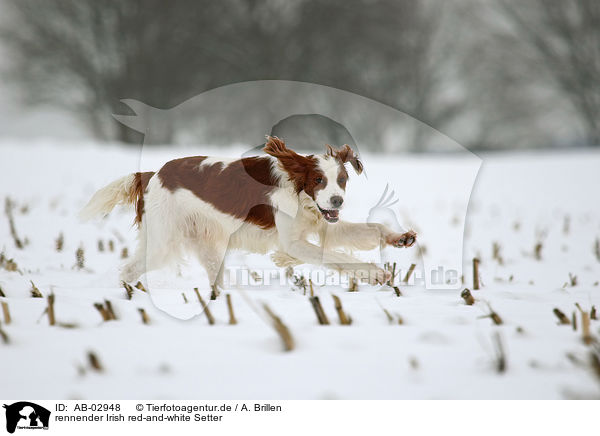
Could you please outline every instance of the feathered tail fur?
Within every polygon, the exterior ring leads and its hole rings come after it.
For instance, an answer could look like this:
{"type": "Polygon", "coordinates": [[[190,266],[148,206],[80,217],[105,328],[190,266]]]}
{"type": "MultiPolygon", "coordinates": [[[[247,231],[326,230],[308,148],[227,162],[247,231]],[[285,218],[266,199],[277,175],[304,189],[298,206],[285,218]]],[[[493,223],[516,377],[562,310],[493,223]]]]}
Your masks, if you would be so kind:
{"type": "Polygon", "coordinates": [[[140,224],[144,210],[144,196],[148,183],[154,172],[137,172],[123,177],[114,181],[97,191],[92,197],[88,203],[81,211],[79,215],[82,220],[88,220],[96,217],[108,215],[117,205],[135,205],[136,213],[135,223],[140,224]]]}

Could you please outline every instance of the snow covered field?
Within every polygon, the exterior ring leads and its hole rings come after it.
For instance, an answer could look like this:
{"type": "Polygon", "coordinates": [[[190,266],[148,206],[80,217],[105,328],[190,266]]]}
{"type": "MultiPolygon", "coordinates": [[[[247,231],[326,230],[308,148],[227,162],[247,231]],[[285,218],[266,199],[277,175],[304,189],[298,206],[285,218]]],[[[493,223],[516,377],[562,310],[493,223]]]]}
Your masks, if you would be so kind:
{"type": "MultiPolygon", "coordinates": [[[[117,277],[123,248],[131,254],[136,244],[131,211],[119,210],[99,222],[79,223],[77,213],[95,190],[117,177],[140,169],[139,151],[114,146],[27,144],[0,144],[0,198],[12,198],[15,230],[25,247],[17,249],[4,213],[0,222],[0,249],[6,257],[0,268],[0,284],[12,321],[9,325],[0,311],[1,327],[10,343],[0,343],[0,396],[5,398],[54,399],[165,398],[340,399],[531,398],[540,399],[600,397],[600,382],[589,366],[591,347],[583,343],[581,316],[575,302],[585,311],[600,307],[600,261],[593,248],[600,233],[600,205],[596,199],[600,182],[600,152],[486,154],[468,206],[463,254],[460,245],[474,162],[469,156],[363,156],[368,178],[351,176],[344,219],[375,220],[380,215],[394,226],[413,227],[419,234],[418,247],[358,254],[365,259],[396,262],[404,275],[411,262],[419,265],[411,279],[423,277],[421,253],[433,265],[457,272],[456,259],[463,259],[464,286],[443,290],[426,290],[423,283],[400,284],[401,297],[388,287],[361,285],[358,292],[350,292],[342,285],[314,286],[332,325],[319,326],[308,296],[288,283],[282,284],[269,257],[233,252],[225,262],[229,270],[244,276],[243,270],[272,275],[271,284],[248,282],[228,285],[238,325],[230,325],[225,296],[209,304],[216,325],[209,325],[192,288],[197,287],[208,302],[209,290],[204,271],[192,261],[178,272],[162,271],[148,275],[153,296],[136,289],[130,301],[117,277]],[[281,341],[263,313],[262,304],[267,303],[289,328],[295,340],[296,349],[284,353],[281,341]],[[400,200],[391,210],[371,211],[388,183],[400,200]],[[340,325],[331,294],[338,295],[353,325],[340,325]],[[93,303],[111,302],[118,320],[104,321],[93,303]],[[481,291],[473,290],[471,258],[480,257],[481,291]],[[559,323],[552,309],[559,308],[570,319],[576,311],[577,329],[559,323]],[[54,292],[56,325],[49,327],[46,296],[54,292]],[[459,294],[464,287],[470,288],[477,302],[468,307],[459,294]],[[498,337],[506,357],[505,371],[498,372],[498,337]],[[103,370],[93,370],[87,353],[95,354],[103,370]],[[83,248],[84,268],[77,268],[76,250],[83,248]],[[31,298],[32,281],[45,298],[31,298]],[[488,316],[492,310],[503,319],[499,326],[488,316]],[[143,324],[139,309],[144,308],[150,324],[143,324]],[[64,235],[62,250],[57,252],[56,239],[64,235]],[[395,319],[390,324],[383,308],[395,319]]],[[[144,151],[141,169],[155,169],[174,155],[164,148],[144,151]]],[[[204,146],[197,150],[177,150],[179,155],[224,153],[204,146]]],[[[600,321],[591,320],[591,335],[600,337],[600,321]]],[[[301,266],[295,271],[307,276],[318,268],[301,266]]]]}

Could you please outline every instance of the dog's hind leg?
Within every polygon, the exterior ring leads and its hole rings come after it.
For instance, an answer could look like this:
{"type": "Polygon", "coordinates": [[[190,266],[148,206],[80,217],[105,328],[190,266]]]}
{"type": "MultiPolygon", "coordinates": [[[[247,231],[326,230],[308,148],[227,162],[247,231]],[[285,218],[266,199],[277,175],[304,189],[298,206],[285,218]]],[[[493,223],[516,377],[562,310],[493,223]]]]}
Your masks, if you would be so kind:
{"type": "Polygon", "coordinates": [[[120,280],[129,283],[134,281],[139,278],[142,274],[146,272],[145,263],[145,256],[137,256],[137,252],[134,257],[124,265],[121,271],[120,276],[120,280]]]}
{"type": "Polygon", "coordinates": [[[156,236],[156,231],[151,235],[147,230],[147,223],[144,218],[138,230],[138,243],[135,252],[129,261],[122,267],[120,279],[128,283],[140,278],[140,276],[146,273],[163,267],[170,264],[170,262],[174,256],[173,251],[173,244],[168,240],[156,236]]]}
{"type": "Polygon", "coordinates": [[[207,273],[209,282],[211,287],[211,300],[215,300],[219,294],[223,286],[224,260],[228,244],[227,240],[216,240],[211,241],[199,241],[198,245],[195,249],[198,259],[205,269],[207,273]]]}
{"type": "Polygon", "coordinates": [[[121,280],[128,283],[132,282],[137,279],[146,272],[146,255],[147,249],[145,227],[145,223],[142,223],[138,232],[138,241],[137,246],[133,255],[124,265],[121,270],[120,277],[121,280]]]}

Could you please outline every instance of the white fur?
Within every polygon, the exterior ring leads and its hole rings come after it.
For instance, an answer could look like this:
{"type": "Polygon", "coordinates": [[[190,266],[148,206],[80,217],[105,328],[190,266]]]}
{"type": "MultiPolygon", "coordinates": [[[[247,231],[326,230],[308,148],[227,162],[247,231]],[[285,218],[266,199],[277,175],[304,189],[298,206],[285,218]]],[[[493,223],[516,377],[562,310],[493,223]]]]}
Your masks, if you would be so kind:
{"type": "Polygon", "coordinates": [[[221,170],[223,169],[231,163],[238,159],[230,158],[208,157],[207,157],[200,163],[200,167],[207,166],[211,166],[218,163],[222,166],[221,170]]]}
{"type": "Polygon", "coordinates": [[[133,186],[135,178],[133,174],[130,174],[114,181],[96,192],[84,208],[79,213],[80,218],[85,221],[97,216],[106,216],[113,208],[119,204],[126,204],[130,202],[130,198],[129,193],[133,186]]]}
{"type": "Polygon", "coordinates": [[[333,209],[335,208],[331,202],[331,197],[338,196],[344,198],[345,192],[339,185],[337,182],[338,178],[340,165],[336,159],[330,156],[317,156],[318,163],[319,167],[325,176],[327,183],[324,188],[317,191],[315,200],[322,209],[333,209]]]}
{"type": "MultiPolygon", "coordinates": [[[[275,263],[281,266],[293,265],[301,263],[322,264],[338,270],[362,270],[372,274],[367,280],[372,283],[385,281],[390,276],[374,264],[366,264],[343,252],[334,251],[335,248],[356,249],[371,249],[377,247],[392,231],[379,224],[354,224],[341,221],[330,225],[322,216],[313,200],[303,191],[297,194],[287,176],[274,161],[273,170],[279,185],[269,197],[275,212],[275,227],[267,230],[222,212],[184,188],[172,192],[163,187],[157,174],[150,179],[145,196],[145,211],[140,225],[136,252],[123,268],[121,278],[126,281],[134,281],[144,273],[166,265],[180,263],[185,252],[194,253],[207,272],[209,280],[214,289],[222,284],[223,260],[228,248],[239,249],[259,253],[275,252],[272,256],[275,263]],[[312,237],[319,237],[321,246],[313,244],[307,240],[312,237]]],[[[86,217],[108,213],[116,204],[128,202],[134,179],[132,174],[110,184],[96,193],[81,213],[86,217]]],[[[322,208],[330,208],[331,204],[326,202],[331,196],[344,194],[337,181],[339,167],[334,159],[318,156],[319,164],[329,182],[317,198],[322,208]]],[[[210,163],[221,162],[226,166],[229,161],[212,158],[210,163]]]]}

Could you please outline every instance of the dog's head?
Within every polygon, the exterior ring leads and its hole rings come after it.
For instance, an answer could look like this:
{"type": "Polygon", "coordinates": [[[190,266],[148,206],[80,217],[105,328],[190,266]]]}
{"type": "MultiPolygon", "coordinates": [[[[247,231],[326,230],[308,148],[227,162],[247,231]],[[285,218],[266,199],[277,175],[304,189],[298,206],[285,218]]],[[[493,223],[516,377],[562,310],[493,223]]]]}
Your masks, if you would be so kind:
{"type": "Polygon", "coordinates": [[[327,150],[325,154],[319,155],[301,155],[286,147],[285,143],[278,138],[268,136],[264,149],[266,153],[277,158],[282,168],[288,175],[289,179],[294,185],[297,193],[304,191],[314,202],[325,219],[332,224],[339,220],[339,211],[343,205],[348,174],[344,164],[348,161],[359,175],[363,168],[361,161],[355,156],[351,146],[345,145],[339,149],[335,149],[329,145],[326,146],[327,150]]]}

